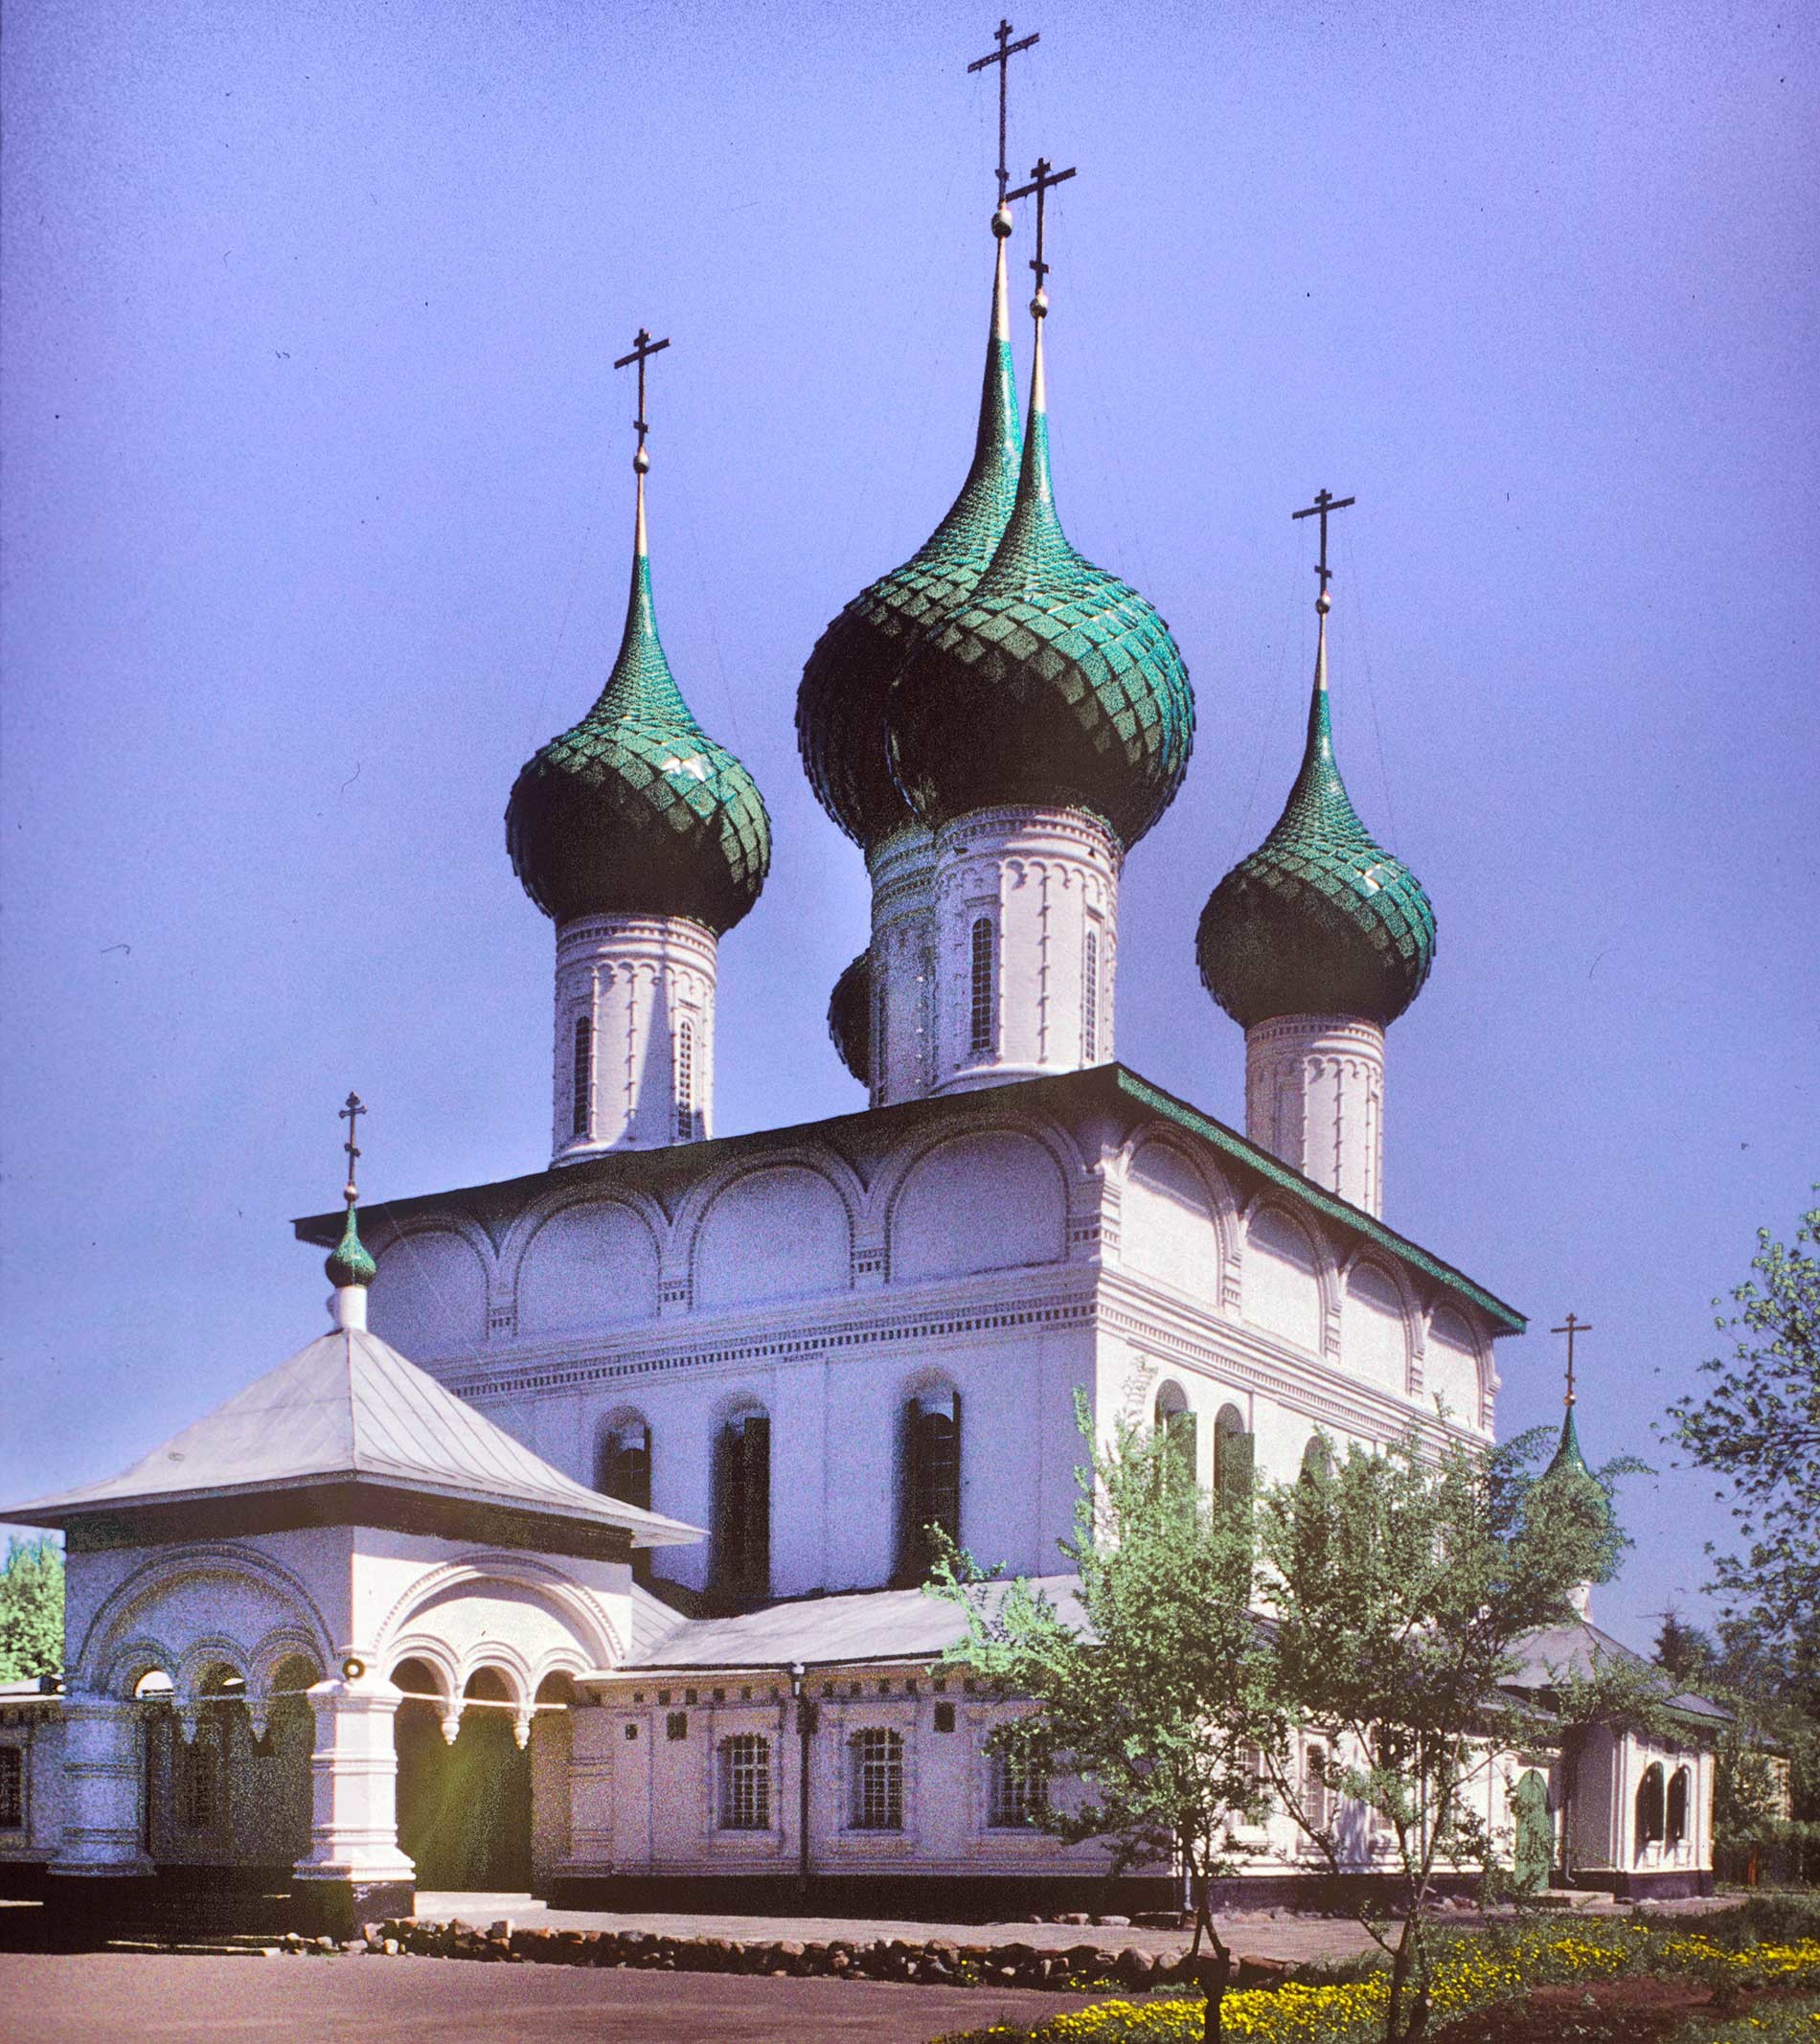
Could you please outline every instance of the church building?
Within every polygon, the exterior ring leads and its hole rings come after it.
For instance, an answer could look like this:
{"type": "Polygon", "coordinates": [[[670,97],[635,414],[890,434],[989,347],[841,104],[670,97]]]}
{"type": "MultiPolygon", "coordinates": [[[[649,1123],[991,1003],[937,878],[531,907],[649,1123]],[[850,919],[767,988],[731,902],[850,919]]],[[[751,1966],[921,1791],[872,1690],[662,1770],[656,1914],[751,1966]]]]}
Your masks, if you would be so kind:
{"type": "MultiPolygon", "coordinates": [[[[1382,1217],[1389,1029],[1424,987],[1437,931],[1425,890],[1356,815],[1336,755],[1324,491],[1315,658],[1303,762],[1275,827],[1208,895],[1193,938],[1209,995],[1244,1031],[1245,1129],[1228,1127],[1120,1059],[1120,879],[1189,771],[1195,708],[1185,657],[1152,603],[1067,540],[1051,484],[1043,209],[1052,171],[993,213],[988,336],[973,456],[958,496],[921,550],[840,608],[807,660],[796,709],[804,771],[871,875],[871,940],[832,989],[830,1031],[868,1106],[810,1124],[721,1137],[716,1129],[717,961],[767,881],[770,825],[753,777],[696,722],[659,639],[648,526],[644,376],[659,344],[641,332],[629,596],[623,638],[595,705],[521,767],[505,813],[511,866],[554,932],[551,1162],[534,1174],[357,1205],[353,1100],[346,1199],[295,1228],[329,1258],[333,1328],[123,1475],[9,1511],[68,1537],[68,1669],[61,1689],[0,1691],[0,1884],[127,1912],[161,1880],[287,1891],[288,1920],[341,1924],[409,1909],[414,1889],[524,1889],[572,1903],[886,1906],[942,1916],[1102,1903],[1105,1853],[1059,1845],[1029,1821],[1046,1786],[989,1754],[987,1733],[1011,1709],[939,1656],[962,1632],[954,1609],[922,1594],[932,1527],[1068,1601],[1057,1556],[1077,1498],[1077,1394],[1104,1431],[1119,1415],[1177,1432],[1205,1488],[1293,1477],[1317,1441],[1492,1440],[1499,1341],[1526,1324],[1492,1289],[1382,1217]],[[1027,411],[1018,402],[1009,274],[1013,201],[1029,196],[1037,235],[1027,411]]],[[[1627,1893],[1709,1883],[1712,1708],[1687,1698],[1681,1747],[1607,1738],[1573,1799],[1575,1868],[1627,1893]]],[[[1514,1857],[1557,1863],[1555,1761],[1500,1754],[1484,1772],[1485,1816],[1514,1857]]],[[[1286,1827],[1254,1836],[1257,1893],[1315,1876],[1286,1827]]],[[[1536,1676],[1605,1640],[1587,1622],[1536,1655],[1536,1676]]],[[[1123,1892],[1153,1906],[1176,1898],[1163,1867],[1123,1892]]]]}

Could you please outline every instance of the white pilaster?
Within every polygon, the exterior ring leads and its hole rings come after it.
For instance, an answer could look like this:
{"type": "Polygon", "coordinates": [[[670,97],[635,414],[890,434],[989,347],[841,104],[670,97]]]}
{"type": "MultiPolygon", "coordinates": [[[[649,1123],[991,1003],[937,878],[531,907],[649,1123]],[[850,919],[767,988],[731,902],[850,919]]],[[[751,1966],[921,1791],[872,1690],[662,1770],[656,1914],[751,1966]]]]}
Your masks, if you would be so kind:
{"type": "Polygon", "coordinates": [[[867,855],[873,891],[870,965],[872,1010],[869,1020],[872,1054],[871,1099],[873,1106],[923,1098],[931,1091],[935,1063],[937,965],[934,894],[935,848],[931,831],[914,824],[893,833],[867,855]]]}
{"type": "Polygon", "coordinates": [[[369,1885],[415,1882],[415,1867],[399,1849],[397,1838],[395,1718],[402,1693],[386,1679],[367,1674],[354,1679],[331,1679],[315,1685],[307,1692],[315,1716],[315,1744],[312,1760],[312,1818],[310,1850],[292,1869],[296,1880],[369,1885]]]}
{"type": "Polygon", "coordinates": [[[143,1849],[143,1746],[138,1709],[134,1702],[77,1692],[60,1700],[64,1730],[63,1768],[63,1826],[60,1851],[51,1871],[57,1875],[122,1876],[148,1875],[153,1868],[143,1849]]]}
{"type": "Polygon", "coordinates": [[[1006,807],[977,811],[943,827],[935,838],[934,885],[938,968],[935,1092],[952,1092],[1104,1063],[1113,1059],[1120,846],[1105,825],[1082,811],[1006,807]]]}
{"type": "Polygon", "coordinates": [[[1354,1015],[1299,1015],[1271,1018],[1246,1031],[1246,1131],[1250,1140],[1321,1185],[1374,1215],[1381,1210],[1384,1031],[1377,1023],[1354,1015]]]}
{"type": "Polygon", "coordinates": [[[713,1127],[715,1002],[717,946],[712,931],[685,918],[591,916],[561,923],[557,932],[555,1024],[553,1162],[560,1165],[621,1148],[653,1148],[709,1136],[713,1127]],[[578,1025],[587,1023],[585,1046],[578,1058],[578,1025]]]}

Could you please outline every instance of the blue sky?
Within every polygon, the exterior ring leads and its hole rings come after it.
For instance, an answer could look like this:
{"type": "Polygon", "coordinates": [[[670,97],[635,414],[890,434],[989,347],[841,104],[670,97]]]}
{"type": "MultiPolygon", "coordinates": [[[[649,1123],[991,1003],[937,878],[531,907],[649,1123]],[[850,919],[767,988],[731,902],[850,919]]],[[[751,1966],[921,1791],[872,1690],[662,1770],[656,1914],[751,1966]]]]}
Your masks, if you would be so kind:
{"type": "MultiPolygon", "coordinates": [[[[0,1494],[16,1498],[116,1468],[296,1347],[321,1324],[321,1266],[285,1224],[334,1196],[341,1096],[368,1098],[366,1182],[378,1198],[535,1170],[547,1155],[551,936],[509,872],[500,816],[520,760],[591,701],[617,640],[629,535],[629,380],[608,368],[642,322],[675,342],[651,372],[656,602],[672,664],[699,716],[758,776],[776,824],[770,885],[721,952],[718,1111],[726,1132],[856,1107],[823,1033],[828,988],[865,937],[864,874],[801,778],[790,717],[800,665],[830,614],[927,534],[966,466],[986,311],[996,108],[967,64],[997,18],[980,8],[15,3],[5,61],[3,830],[6,1419],[0,1494]]],[[[1360,499],[1335,525],[1333,680],[1339,753],[1360,812],[1428,885],[1442,936],[1430,988],[1391,1036],[1386,1217],[1549,1326],[1581,1313],[1587,1450],[1666,1460],[1649,1423],[1717,1346],[1710,1299],[1744,1274],[1759,1223],[1788,1229],[1820,1170],[1816,1097],[1816,211],[1820,25],[1802,8],[1536,4],[1043,8],[1013,81],[1012,161],[1079,164],[1052,215],[1051,408],[1058,506],[1077,545],[1142,588],[1171,620],[1196,686],[1200,731],[1186,790],[1126,868],[1120,982],[1120,1054],[1155,1081],[1239,1124],[1242,1040],[1197,986],[1192,935],[1205,893],[1272,822],[1295,767],[1313,637],[1308,529],[1287,516],[1323,484],[1360,499]]],[[[1672,1471],[1627,1488],[1636,1550],[1600,1611],[1638,1641],[1671,1599],[1697,1612],[1702,1540],[1727,1531],[1708,1481],[1672,1471]]],[[[1541,1332],[1502,1347],[1504,1431],[1559,1416],[1559,1346],[1541,1332]]]]}

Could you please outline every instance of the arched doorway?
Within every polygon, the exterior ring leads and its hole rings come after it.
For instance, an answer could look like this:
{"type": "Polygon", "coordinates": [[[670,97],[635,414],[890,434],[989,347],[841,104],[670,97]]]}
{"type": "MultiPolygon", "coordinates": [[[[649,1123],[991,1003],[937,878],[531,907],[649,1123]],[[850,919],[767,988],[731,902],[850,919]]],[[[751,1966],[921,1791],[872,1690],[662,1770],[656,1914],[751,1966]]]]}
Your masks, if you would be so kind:
{"type": "Polygon", "coordinates": [[[1530,1769],[1519,1779],[1512,1798],[1514,1820],[1513,1885],[1518,1894],[1540,1894],[1549,1887],[1553,1859],[1553,1829],[1546,1781],[1536,1769],[1530,1769]]]}
{"type": "Polygon", "coordinates": [[[395,1669],[392,1680],[404,1693],[395,1724],[398,1847],[415,1861],[420,1891],[526,1892],[531,1878],[531,1773],[529,1757],[514,1737],[515,1703],[505,1678],[494,1669],[480,1669],[469,1679],[460,1703],[460,1729],[452,1746],[444,1737],[444,1720],[450,1713],[429,1666],[412,1659],[395,1669]]]}

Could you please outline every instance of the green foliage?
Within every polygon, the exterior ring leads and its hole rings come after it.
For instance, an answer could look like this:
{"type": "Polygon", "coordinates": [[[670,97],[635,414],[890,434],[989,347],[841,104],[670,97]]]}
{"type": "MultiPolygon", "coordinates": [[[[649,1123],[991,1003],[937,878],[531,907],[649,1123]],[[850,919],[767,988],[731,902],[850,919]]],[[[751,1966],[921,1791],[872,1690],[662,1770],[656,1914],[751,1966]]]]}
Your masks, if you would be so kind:
{"type": "Polygon", "coordinates": [[[63,1661],[64,1568],[61,1548],[50,1535],[24,1540],[12,1537],[4,1560],[0,1562],[0,1680],[14,1681],[61,1673],[63,1661]]]}
{"type": "Polygon", "coordinates": [[[1745,1553],[1716,1557],[1713,1587],[1765,1643],[1783,1650],[1800,1675],[1820,1676],[1820,1207],[1806,1212],[1786,1246],[1762,1228],[1752,1268],[1758,1275],[1736,1288],[1715,1325],[1732,1338],[1732,1353],[1701,1365],[1714,1383],[1704,1400],[1687,1397],[1669,1408],[1667,1433],[1696,1466],[1713,1471],[1727,1482],[1745,1553]]]}

